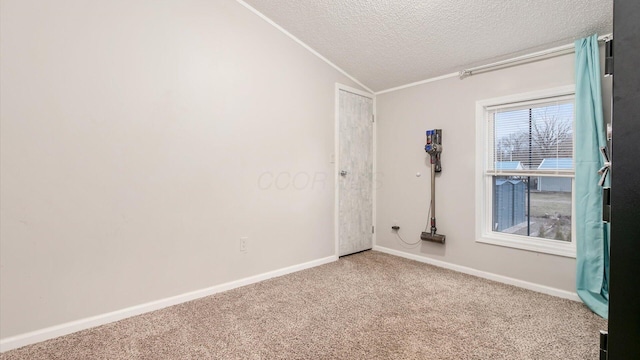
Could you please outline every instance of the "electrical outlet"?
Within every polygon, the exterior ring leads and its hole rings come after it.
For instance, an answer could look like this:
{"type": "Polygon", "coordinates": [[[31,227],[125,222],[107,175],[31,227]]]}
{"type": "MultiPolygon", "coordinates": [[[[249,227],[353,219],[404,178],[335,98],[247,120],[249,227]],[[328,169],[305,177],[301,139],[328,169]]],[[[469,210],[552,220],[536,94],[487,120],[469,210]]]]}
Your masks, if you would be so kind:
{"type": "Polygon", "coordinates": [[[240,252],[247,252],[247,247],[248,237],[241,237],[240,240],[240,252]]]}
{"type": "Polygon", "coordinates": [[[391,227],[394,232],[397,232],[400,228],[398,224],[398,221],[397,220],[393,220],[392,225],[392,227],[391,227]]]}

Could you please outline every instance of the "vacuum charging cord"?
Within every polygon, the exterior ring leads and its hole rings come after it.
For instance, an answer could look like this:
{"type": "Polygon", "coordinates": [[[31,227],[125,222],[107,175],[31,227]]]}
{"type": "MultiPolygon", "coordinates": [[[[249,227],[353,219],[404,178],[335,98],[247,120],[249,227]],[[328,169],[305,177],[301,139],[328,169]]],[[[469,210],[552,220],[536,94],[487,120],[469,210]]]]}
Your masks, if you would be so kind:
{"type": "Polygon", "coordinates": [[[418,244],[422,242],[422,240],[417,241],[419,242],[411,243],[407,242],[401,237],[399,233],[399,229],[395,231],[396,236],[400,239],[400,241],[407,245],[413,246],[418,244]]]}

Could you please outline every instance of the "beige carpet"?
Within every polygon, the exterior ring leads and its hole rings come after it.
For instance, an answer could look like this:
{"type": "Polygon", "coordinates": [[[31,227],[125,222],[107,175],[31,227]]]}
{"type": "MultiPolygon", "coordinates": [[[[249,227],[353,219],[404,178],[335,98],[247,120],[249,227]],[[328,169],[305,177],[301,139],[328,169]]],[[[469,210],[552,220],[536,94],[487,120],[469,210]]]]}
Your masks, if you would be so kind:
{"type": "Polygon", "coordinates": [[[333,263],[99,327],[0,354],[0,360],[27,359],[517,359],[598,359],[598,330],[607,328],[607,323],[581,304],[446,270],[377,252],[370,251],[340,259],[333,263]]]}

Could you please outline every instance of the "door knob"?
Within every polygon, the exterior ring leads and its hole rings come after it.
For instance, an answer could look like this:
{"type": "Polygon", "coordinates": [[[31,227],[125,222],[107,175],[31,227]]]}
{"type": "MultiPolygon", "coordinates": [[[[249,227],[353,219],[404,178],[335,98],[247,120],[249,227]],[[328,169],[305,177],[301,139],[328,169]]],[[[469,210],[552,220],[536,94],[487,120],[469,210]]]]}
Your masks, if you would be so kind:
{"type": "Polygon", "coordinates": [[[341,170],[340,173],[340,175],[344,177],[348,174],[346,170],[341,170]]]}

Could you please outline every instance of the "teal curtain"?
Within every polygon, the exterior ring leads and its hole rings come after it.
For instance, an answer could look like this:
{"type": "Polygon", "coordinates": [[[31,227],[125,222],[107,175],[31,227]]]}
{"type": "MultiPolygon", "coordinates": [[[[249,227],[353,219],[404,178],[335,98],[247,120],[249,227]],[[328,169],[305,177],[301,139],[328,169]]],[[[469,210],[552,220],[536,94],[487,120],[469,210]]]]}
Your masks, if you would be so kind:
{"type": "Polygon", "coordinates": [[[598,171],[604,164],[599,148],[606,145],[602,105],[600,61],[597,34],[575,42],[576,58],[575,68],[576,72],[576,154],[575,194],[576,204],[577,275],[576,283],[578,295],[589,308],[603,318],[608,318],[609,250],[609,225],[602,222],[602,188],[597,184],[600,178],[598,171]]]}

